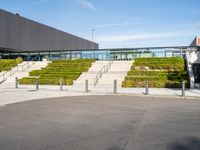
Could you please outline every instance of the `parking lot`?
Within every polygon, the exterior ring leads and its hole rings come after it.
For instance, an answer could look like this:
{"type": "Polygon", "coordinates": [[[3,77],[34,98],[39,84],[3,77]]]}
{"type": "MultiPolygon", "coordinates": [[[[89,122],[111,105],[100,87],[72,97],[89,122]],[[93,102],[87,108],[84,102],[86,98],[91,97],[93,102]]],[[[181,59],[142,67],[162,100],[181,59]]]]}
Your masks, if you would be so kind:
{"type": "Polygon", "coordinates": [[[0,149],[3,150],[195,150],[200,149],[200,100],[190,99],[144,97],[130,96],[84,96],[68,97],[52,98],[29,101],[19,103],[0,106],[0,149]]]}

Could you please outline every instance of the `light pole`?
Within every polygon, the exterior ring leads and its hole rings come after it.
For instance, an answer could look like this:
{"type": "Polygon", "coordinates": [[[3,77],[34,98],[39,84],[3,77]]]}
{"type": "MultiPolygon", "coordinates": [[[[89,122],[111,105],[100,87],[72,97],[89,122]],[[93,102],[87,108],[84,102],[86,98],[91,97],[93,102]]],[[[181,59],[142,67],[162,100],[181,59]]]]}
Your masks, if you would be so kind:
{"type": "Polygon", "coordinates": [[[93,44],[94,38],[94,34],[95,30],[93,28],[92,31],[92,49],[94,49],[94,44],[93,46],[94,42],[93,44]]]}

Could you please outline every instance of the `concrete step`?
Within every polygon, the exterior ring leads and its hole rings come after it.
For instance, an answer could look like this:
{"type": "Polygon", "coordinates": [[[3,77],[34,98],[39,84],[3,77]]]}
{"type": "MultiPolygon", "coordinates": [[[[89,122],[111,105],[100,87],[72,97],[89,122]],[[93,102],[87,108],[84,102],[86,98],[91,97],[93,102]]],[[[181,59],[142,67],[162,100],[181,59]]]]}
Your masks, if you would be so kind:
{"type": "Polygon", "coordinates": [[[95,61],[89,69],[88,72],[85,72],[81,74],[79,78],[75,81],[74,80],[73,86],[77,86],[80,85],[85,84],[85,80],[87,79],[89,84],[92,85],[94,85],[94,80],[97,75],[102,68],[104,66],[108,64],[110,62],[108,61],[95,61]]]}
{"type": "MultiPolygon", "coordinates": [[[[112,87],[115,79],[117,80],[117,86],[120,87],[121,87],[121,83],[122,83],[124,79],[127,74],[127,73],[130,69],[133,63],[133,61],[114,61],[111,65],[108,71],[108,72],[102,74],[102,76],[99,80],[97,85],[93,88],[101,88],[112,87]]],[[[80,77],[75,81],[74,82],[74,86],[83,85],[85,84],[85,80],[88,79],[89,85],[92,86],[93,86],[94,82],[94,79],[102,67],[107,65],[110,62],[108,61],[95,61],[97,62],[93,63],[91,67],[88,71],[89,72],[82,73],[80,77]]]]}
{"type": "MultiPolygon", "coordinates": [[[[31,61],[30,64],[31,66],[27,69],[24,71],[15,72],[15,73],[11,76],[4,82],[1,84],[7,85],[5,84],[13,83],[13,86],[15,82],[15,78],[18,77],[18,79],[20,79],[24,77],[28,77],[29,76],[29,72],[30,72],[34,70],[41,70],[41,68],[43,68],[47,66],[49,62],[35,62],[32,64],[31,65],[31,61]]],[[[23,64],[19,64],[21,65],[25,64],[26,62],[23,63],[23,64]]]]}
{"type": "Polygon", "coordinates": [[[125,77],[127,74],[127,73],[130,69],[133,63],[133,61],[114,61],[109,70],[105,74],[101,75],[103,76],[99,79],[97,87],[102,87],[107,86],[108,88],[108,86],[112,87],[114,83],[113,84],[114,80],[117,80],[117,86],[121,86],[122,82],[123,82],[125,77]]]}

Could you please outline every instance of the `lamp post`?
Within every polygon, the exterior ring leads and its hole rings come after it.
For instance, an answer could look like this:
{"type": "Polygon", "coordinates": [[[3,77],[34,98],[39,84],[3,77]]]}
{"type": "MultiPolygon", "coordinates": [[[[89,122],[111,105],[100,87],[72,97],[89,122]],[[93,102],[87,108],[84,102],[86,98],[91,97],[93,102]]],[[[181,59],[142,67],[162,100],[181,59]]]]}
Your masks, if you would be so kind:
{"type": "Polygon", "coordinates": [[[93,28],[92,31],[92,49],[94,49],[94,42],[93,44],[94,38],[94,34],[95,30],[93,28]]]}

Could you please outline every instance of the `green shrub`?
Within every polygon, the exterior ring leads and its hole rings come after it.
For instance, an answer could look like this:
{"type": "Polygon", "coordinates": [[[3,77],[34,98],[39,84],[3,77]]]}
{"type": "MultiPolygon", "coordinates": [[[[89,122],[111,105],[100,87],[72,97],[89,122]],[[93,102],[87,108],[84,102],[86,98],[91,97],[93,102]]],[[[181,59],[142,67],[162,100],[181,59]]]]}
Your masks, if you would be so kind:
{"type": "MultiPolygon", "coordinates": [[[[60,83],[60,78],[39,78],[38,81],[39,79],[39,84],[44,85],[59,85],[60,83]]],[[[29,77],[25,77],[25,78],[19,80],[19,83],[22,84],[29,84],[27,85],[31,84],[35,84],[36,83],[36,79],[34,78],[29,77]]],[[[71,85],[73,84],[73,80],[71,79],[63,79],[62,82],[63,85],[71,85]]]]}
{"type": "Polygon", "coordinates": [[[19,64],[23,62],[23,59],[21,57],[17,57],[19,58],[16,58],[16,63],[19,64]]]}
{"type": "Polygon", "coordinates": [[[135,59],[130,71],[128,72],[126,77],[122,84],[122,87],[145,87],[146,85],[146,80],[150,81],[149,82],[149,87],[162,88],[176,88],[181,87],[182,81],[186,81],[186,87],[189,87],[189,79],[187,71],[185,71],[185,64],[184,59],[183,59],[179,57],[174,57],[170,58],[139,58],[135,59]],[[149,67],[149,70],[145,70],[147,69],[144,67],[149,67]]]}
{"type": "Polygon", "coordinates": [[[88,59],[90,60],[83,59],[79,59],[77,60],[55,60],[51,62],[53,63],[49,63],[47,67],[43,68],[40,70],[34,70],[29,73],[30,78],[24,78],[20,80],[19,81],[20,84],[35,84],[35,79],[32,77],[30,76],[36,76],[40,77],[39,80],[40,84],[55,85],[59,85],[60,83],[60,78],[62,78],[63,85],[72,85],[74,80],[76,80],[81,74],[83,72],[87,71],[92,64],[95,60],[88,59]]]}
{"type": "Polygon", "coordinates": [[[11,69],[13,67],[17,66],[17,64],[21,63],[23,61],[22,58],[18,57],[20,58],[14,59],[0,59],[0,72],[3,71],[7,71],[11,69]]]}
{"type": "Polygon", "coordinates": [[[134,64],[132,68],[133,70],[135,66],[136,67],[149,67],[150,69],[171,70],[176,70],[181,71],[179,70],[184,70],[185,65],[184,64],[184,59],[183,59],[179,57],[173,57],[169,58],[139,58],[135,59],[134,64]]]}

